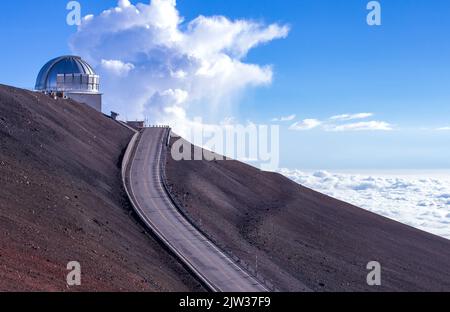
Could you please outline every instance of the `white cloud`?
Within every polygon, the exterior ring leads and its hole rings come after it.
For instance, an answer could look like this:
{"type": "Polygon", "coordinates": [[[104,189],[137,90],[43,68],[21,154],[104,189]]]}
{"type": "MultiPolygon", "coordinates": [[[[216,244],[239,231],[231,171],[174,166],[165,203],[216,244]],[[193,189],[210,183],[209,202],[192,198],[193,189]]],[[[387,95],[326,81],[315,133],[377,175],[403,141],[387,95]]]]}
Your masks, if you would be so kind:
{"type": "Polygon", "coordinates": [[[123,63],[122,61],[118,60],[105,60],[101,59],[101,65],[105,70],[110,72],[115,75],[120,76],[127,76],[129,72],[135,68],[134,64],[128,63],[123,63]]]}
{"type": "Polygon", "coordinates": [[[293,121],[296,117],[296,116],[294,113],[293,115],[285,116],[277,118],[274,118],[270,121],[275,122],[282,122],[293,121]]]}
{"type": "Polygon", "coordinates": [[[369,118],[373,116],[373,113],[359,113],[357,114],[343,114],[330,117],[331,120],[340,120],[345,121],[359,119],[364,119],[369,118]]]}
{"type": "Polygon", "coordinates": [[[290,130],[296,130],[301,131],[314,129],[320,127],[326,131],[340,132],[349,131],[388,131],[393,130],[392,125],[386,122],[382,121],[365,121],[349,123],[348,121],[360,119],[365,119],[373,116],[373,113],[359,113],[357,114],[345,114],[333,116],[325,120],[311,119],[306,119],[302,121],[294,123],[290,128],[290,130]]]}
{"type": "Polygon", "coordinates": [[[450,174],[422,173],[404,174],[378,174],[364,175],[333,173],[323,171],[308,173],[297,170],[282,169],[280,173],[305,186],[373,212],[434,234],[450,239],[450,174]]]}
{"type": "Polygon", "coordinates": [[[316,119],[305,119],[305,120],[292,124],[290,127],[291,130],[301,131],[306,130],[310,130],[319,127],[322,123],[322,122],[316,119]]]}
{"type": "Polygon", "coordinates": [[[119,112],[130,119],[149,117],[150,121],[174,125],[178,134],[184,134],[176,128],[188,124],[194,115],[209,116],[210,122],[218,122],[231,113],[233,103],[246,88],[271,84],[273,77],[272,67],[246,63],[243,59],[250,50],[260,45],[288,35],[289,27],[277,24],[267,25],[247,20],[231,20],[222,16],[205,17],[200,16],[189,22],[185,22],[177,10],[175,0],[152,0],[150,4],[140,3],[135,5],[126,0],[119,0],[117,7],[106,10],[99,15],[86,17],[69,43],[73,52],[83,57],[94,66],[102,77],[102,87],[106,108],[119,112]]]}
{"type": "Polygon", "coordinates": [[[352,123],[340,125],[333,125],[327,126],[327,130],[330,131],[342,132],[345,131],[389,131],[393,130],[392,126],[389,123],[381,121],[368,121],[366,122],[362,122],[352,123]]]}
{"type": "Polygon", "coordinates": [[[450,130],[450,126],[446,127],[437,128],[436,130],[441,131],[449,131],[450,130]]]}
{"type": "Polygon", "coordinates": [[[119,0],[118,3],[118,7],[123,8],[129,7],[131,4],[129,0],[119,0]]]}

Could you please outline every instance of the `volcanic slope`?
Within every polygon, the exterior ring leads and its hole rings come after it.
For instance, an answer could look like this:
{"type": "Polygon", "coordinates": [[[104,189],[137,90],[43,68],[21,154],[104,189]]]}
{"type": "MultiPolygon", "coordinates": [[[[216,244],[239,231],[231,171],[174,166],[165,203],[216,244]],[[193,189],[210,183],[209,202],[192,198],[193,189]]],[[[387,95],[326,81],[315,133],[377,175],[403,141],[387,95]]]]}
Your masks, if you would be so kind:
{"type": "Polygon", "coordinates": [[[85,105],[62,99],[55,100],[45,95],[6,86],[0,84],[0,291],[203,291],[197,281],[148,234],[134,216],[122,186],[120,173],[121,159],[132,135],[131,131],[85,105]],[[81,263],[82,283],[80,287],[68,288],[66,283],[67,265],[71,260],[81,263]]]}

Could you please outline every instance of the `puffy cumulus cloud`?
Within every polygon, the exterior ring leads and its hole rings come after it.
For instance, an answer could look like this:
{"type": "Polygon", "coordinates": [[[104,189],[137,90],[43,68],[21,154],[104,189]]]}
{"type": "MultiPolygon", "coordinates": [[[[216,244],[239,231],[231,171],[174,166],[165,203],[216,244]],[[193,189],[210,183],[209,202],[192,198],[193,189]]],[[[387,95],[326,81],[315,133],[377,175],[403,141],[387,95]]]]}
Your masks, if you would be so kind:
{"type": "Polygon", "coordinates": [[[200,16],[188,24],[187,34],[189,35],[186,47],[195,55],[205,57],[214,57],[218,51],[222,51],[233,57],[239,59],[247,55],[248,51],[254,47],[280,37],[286,37],[288,33],[288,27],[274,24],[267,27],[244,20],[232,21],[222,16],[208,17],[200,16]],[[204,45],[205,41],[208,41],[208,45],[204,45]]]}
{"type": "Polygon", "coordinates": [[[131,4],[129,0],[119,0],[118,3],[118,7],[122,8],[127,7],[129,7],[131,4]]]}
{"type": "Polygon", "coordinates": [[[127,76],[129,72],[135,68],[134,64],[128,63],[123,63],[122,61],[116,60],[101,60],[101,65],[106,71],[110,71],[112,74],[120,76],[127,76]]]}
{"type": "MultiPolygon", "coordinates": [[[[122,113],[123,117],[131,119],[148,117],[151,122],[168,123],[174,126],[188,125],[196,113],[216,123],[232,112],[232,104],[246,88],[270,84],[273,77],[272,67],[246,63],[244,59],[250,50],[260,45],[288,35],[289,27],[276,24],[267,25],[247,20],[238,20],[234,21],[222,16],[205,17],[200,16],[189,22],[185,22],[177,10],[175,0],[152,0],[149,4],[141,3],[133,4],[127,0],[120,0],[116,7],[104,11],[97,16],[90,15],[84,18],[76,33],[70,40],[70,46],[73,52],[87,59],[99,72],[102,77],[102,90],[105,95],[106,108],[122,113]]],[[[184,133],[176,128],[179,133],[184,133]]]]}
{"type": "Polygon", "coordinates": [[[281,173],[298,183],[315,190],[400,222],[443,237],[450,239],[450,174],[425,173],[399,174],[385,174],[363,175],[336,173],[331,173],[326,171],[310,172],[304,172],[297,170],[281,169],[281,173]]]}

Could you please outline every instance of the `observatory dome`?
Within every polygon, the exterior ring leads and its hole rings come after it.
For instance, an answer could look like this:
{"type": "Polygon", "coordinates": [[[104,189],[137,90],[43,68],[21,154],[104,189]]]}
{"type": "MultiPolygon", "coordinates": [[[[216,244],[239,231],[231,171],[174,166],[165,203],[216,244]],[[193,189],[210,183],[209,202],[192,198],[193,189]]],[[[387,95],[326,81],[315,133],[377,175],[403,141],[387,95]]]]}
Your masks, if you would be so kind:
{"type": "Polygon", "coordinates": [[[97,75],[89,64],[77,56],[61,56],[50,61],[43,66],[38,75],[35,88],[36,90],[48,92],[63,92],[72,91],[92,93],[97,93],[99,90],[99,76],[97,75]]]}
{"type": "Polygon", "coordinates": [[[99,77],[94,71],[92,67],[78,56],[62,56],[51,60],[42,67],[36,80],[35,90],[45,93],[57,98],[60,97],[69,98],[78,102],[86,104],[100,112],[102,111],[102,95],[99,91],[99,77]]]}

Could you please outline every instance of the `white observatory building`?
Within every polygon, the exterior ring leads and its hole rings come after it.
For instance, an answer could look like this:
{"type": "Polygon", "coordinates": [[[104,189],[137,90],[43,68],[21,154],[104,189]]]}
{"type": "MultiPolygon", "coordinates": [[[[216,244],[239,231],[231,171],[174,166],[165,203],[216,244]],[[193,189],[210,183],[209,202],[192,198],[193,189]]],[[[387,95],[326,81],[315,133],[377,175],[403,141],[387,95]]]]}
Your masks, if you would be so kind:
{"type": "Polygon", "coordinates": [[[99,85],[100,79],[89,64],[77,56],[61,56],[50,61],[41,69],[37,78],[35,89],[50,95],[64,98],[64,97],[72,99],[78,102],[86,104],[100,112],[102,111],[102,95],[99,91],[99,85]]]}

